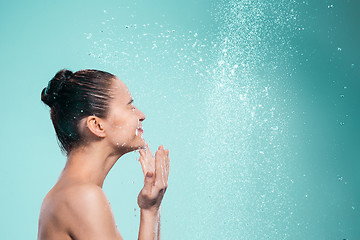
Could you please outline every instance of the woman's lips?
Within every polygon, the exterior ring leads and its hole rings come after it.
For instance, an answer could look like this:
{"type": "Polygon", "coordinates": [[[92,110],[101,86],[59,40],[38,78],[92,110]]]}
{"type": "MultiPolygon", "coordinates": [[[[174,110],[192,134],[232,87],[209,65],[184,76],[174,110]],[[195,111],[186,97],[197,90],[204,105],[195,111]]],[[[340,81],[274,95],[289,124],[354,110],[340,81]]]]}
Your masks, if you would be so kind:
{"type": "Polygon", "coordinates": [[[143,132],[143,129],[142,128],[138,128],[138,131],[143,132]]]}

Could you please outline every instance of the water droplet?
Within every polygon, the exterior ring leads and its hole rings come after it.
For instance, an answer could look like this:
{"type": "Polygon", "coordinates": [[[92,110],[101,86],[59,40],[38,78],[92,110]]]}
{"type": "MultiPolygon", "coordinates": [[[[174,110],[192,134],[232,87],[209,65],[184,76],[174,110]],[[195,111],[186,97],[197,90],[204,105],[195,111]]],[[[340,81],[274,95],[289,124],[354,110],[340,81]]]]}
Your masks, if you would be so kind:
{"type": "Polygon", "coordinates": [[[279,129],[278,126],[274,126],[276,127],[271,127],[271,129],[275,131],[279,129]]]}
{"type": "Polygon", "coordinates": [[[343,179],[343,177],[339,177],[338,180],[338,181],[342,181],[343,179]]]}
{"type": "Polygon", "coordinates": [[[343,98],[344,98],[345,95],[344,94],[340,94],[340,97],[343,98]]]}
{"type": "Polygon", "coordinates": [[[333,8],[335,6],[332,4],[327,6],[329,7],[327,8],[333,8]]]}
{"type": "Polygon", "coordinates": [[[342,50],[339,46],[337,49],[338,51],[342,51],[342,50]]]}
{"type": "Polygon", "coordinates": [[[339,126],[342,126],[346,123],[343,122],[338,123],[341,125],[339,126]]]}

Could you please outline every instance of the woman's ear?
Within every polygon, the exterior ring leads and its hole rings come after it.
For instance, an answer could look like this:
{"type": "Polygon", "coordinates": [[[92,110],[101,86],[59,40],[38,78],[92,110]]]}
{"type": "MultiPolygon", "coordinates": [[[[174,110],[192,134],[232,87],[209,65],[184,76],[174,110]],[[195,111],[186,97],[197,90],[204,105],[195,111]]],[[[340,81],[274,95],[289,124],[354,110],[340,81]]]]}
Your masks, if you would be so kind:
{"type": "Polygon", "coordinates": [[[105,137],[106,134],[105,133],[104,123],[103,123],[102,119],[99,118],[95,116],[89,116],[88,118],[87,116],[86,122],[87,128],[94,134],[99,137],[105,137]]]}

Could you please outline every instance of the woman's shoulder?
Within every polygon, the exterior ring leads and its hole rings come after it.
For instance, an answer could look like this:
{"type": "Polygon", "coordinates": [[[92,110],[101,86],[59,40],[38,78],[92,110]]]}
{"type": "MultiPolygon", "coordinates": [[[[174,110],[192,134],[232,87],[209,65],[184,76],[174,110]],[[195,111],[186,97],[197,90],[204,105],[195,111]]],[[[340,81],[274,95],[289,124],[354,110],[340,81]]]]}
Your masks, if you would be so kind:
{"type": "Polygon", "coordinates": [[[115,221],[110,204],[103,191],[99,186],[91,184],[73,184],[70,186],[65,187],[62,189],[57,189],[51,196],[53,202],[59,206],[56,211],[60,218],[60,222],[64,222],[71,236],[77,239],[122,239],[120,232],[117,229],[115,221]]]}
{"type": "Polygon", "coordinates": [[[94,184],[86,183],[72,183],[74,184],[60,185],[55,185],[49,192],[44,199],[43,204],[52,207],[54,213],[58,212],[63,213],[67,211],[72,211],[70,212],[78,211],[87,206],[87,204],[96,204],[97,202],[106,200],[106,197],[102,189],[98,186],[94,184]]]}
{"type": "Polygon", "coordinates": [[[83,228],[88,225],[95,225],[90,221],[93,221],[94,211],[99,212],[103,211],[104,206],[109,206],[108,208],[110,211],[110,206],[103,191],[99,186],[92,184],[73,184],[75,183],[66,185],[58,184],[53,187],[45,197],[41,207],[39,223],[39,230],[46,232],[54,232],[77,235],[78,232],[83,232],[83,228]]]}

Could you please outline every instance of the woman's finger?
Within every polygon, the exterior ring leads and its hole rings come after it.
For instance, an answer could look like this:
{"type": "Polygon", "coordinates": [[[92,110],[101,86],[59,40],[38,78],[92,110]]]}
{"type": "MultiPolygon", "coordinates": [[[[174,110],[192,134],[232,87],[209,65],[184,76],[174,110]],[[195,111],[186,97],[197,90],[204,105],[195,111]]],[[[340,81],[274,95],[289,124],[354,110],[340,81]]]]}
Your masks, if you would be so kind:
{"type": "Polygon", "coordinates": [[[157,150],[155,154],[155,179],[156,177],[155,182],[156,180],[155,184],[158,184],[159,180],[160,177],[161,179],[161,165],[160,167],[161,161],[160,154],[160,150],[157,150]]]}
{"type": "Polygon", "coordinates": [[[152,153],[148,144],[146,144],[146,154],[150,156],[152,156],[152,153]]]}
{"type": "Polygon", "coordinates": [[[163,178],[164,186],[167,186],[167,170],[166,163],[167,159],[165,158],[167,158],[165,150],[163,150],[162,153],[162,166],[163,178]]]}
{"type": "Polygon", "coordinates": [[[142,149],[140,149],[139,152],[142,157],[145,158],[146,154],[144,150],[142,149]]]}
{"type": "Polygon", "coordinates": [[[139,159],[139,160],[141,164],[143,173],[145,176],[147,168],[147,167],[143,157],[141,155],[139,159]]]}
{"type": "Polygon", "coordinates": [[[150,170],[154,172],[155,172],[155,163],[154,158],[148,144],[145,145],[147,145],[146,150],[146,161],[148,165],[147,165],[149,169],[150,170]]]}
{"type": "Polygon", "coordinates": [[[155,159],[156,177],[157,187],[158,185],[161,189],[162,188],[165,186],[166,186],[166,167],[164,159],[165,156],[164,151],[164,147],[162,144],[158,149],[156,153],[155,159]]]}
{"type": "Polygon", "coordinates": [[[167,169],[166,174],[166,181],[168,181],[169,169],[169,164],[170,160],[169,155],[169,151],[167,148],[166,153],[166,171],[167,169]]]}

